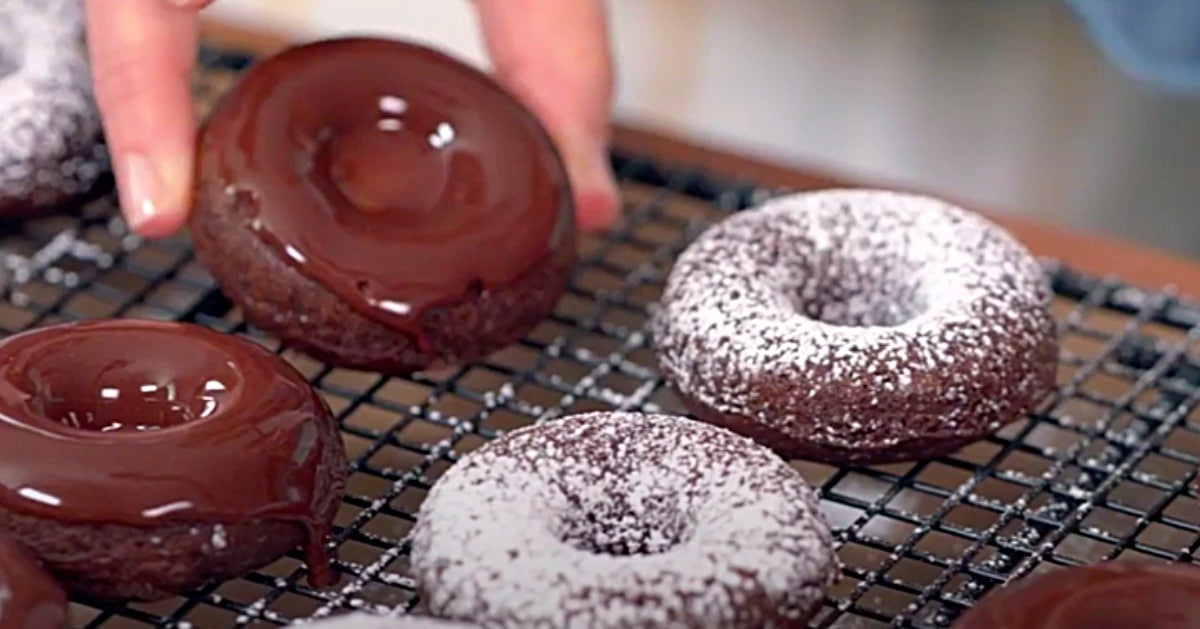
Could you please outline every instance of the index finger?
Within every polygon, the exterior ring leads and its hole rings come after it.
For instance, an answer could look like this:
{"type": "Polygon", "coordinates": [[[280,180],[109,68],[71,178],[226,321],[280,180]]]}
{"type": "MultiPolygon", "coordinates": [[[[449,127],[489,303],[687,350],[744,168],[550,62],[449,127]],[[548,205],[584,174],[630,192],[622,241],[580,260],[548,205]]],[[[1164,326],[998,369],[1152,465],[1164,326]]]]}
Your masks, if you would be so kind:
{"type": "Polygon", "coordinates": [[[149,236],[165,236],[182,227],[190,206],[195,125],[189,86],[197,39],[195,13],[162,0],[86,0],[88,41],[97,101],[113,162],[123,214],[133,231],[149,236]]]}

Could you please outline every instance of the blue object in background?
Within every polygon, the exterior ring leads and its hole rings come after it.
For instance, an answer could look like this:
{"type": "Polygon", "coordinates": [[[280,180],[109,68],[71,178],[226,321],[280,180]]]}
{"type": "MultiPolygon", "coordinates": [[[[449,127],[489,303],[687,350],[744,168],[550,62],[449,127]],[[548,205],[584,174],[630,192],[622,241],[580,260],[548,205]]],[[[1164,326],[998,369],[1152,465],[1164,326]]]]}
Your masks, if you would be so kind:
{"type": "Polygon", "coordinates": [[[1130,75],[1175,91],[1200,92],[1200,0],[1066,0],[1083,19],[1098,46],[1119,66],[1130,75]]]}

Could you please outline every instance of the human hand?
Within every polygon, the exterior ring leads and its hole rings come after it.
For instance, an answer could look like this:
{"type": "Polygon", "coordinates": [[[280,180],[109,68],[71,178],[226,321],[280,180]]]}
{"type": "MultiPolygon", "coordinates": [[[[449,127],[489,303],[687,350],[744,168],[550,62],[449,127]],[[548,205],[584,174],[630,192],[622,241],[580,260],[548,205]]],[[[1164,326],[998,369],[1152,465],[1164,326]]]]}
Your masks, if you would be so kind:
{"type": "MultiPolygon", "coordinates": [[[[147,237],[161,237],[173,233],[184,224],[191,207],[196,132],[190,90],[190,79],[197,43],[197,11],[214,0],[86,0],[89,45],[97,102],[102,115],[122,208],[130,228],[147,237]]],[[[608,126],[613,83],[603,0],[476,0],[484,38],[497,78],[538,116],[555,141],[565,161],[574,191],[577,221],[582,230],[604,230],[615,220],[618,210],[616,189],[607,161],[608,126]]]]}

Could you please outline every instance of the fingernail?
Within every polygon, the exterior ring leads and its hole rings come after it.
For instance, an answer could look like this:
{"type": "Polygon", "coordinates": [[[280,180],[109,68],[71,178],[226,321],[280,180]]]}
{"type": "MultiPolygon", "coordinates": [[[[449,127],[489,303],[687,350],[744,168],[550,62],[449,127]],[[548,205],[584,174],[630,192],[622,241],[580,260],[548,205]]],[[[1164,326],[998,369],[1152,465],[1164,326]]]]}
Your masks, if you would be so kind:
{"type": "Polygon", "coordinates": [[[123,213],[131,230],[140,233],[159,213],[165,192],[165,187],[163,179],[151,161],[142,154],[135,153],[124,156],[119,172],[123,175],[119,184],[119,194],[123,213]]]}
{"type": "Polygon", "coordinates": [[[608,228],[612,223],[617,213],[617,201],[618,193],[606,150],[602,147],[598,148],[589,147],[583,150],[571,151],[566,157],[568,170],[575,193],[577,209],[577,221],[582,228],[589,231],[608,228]]]}

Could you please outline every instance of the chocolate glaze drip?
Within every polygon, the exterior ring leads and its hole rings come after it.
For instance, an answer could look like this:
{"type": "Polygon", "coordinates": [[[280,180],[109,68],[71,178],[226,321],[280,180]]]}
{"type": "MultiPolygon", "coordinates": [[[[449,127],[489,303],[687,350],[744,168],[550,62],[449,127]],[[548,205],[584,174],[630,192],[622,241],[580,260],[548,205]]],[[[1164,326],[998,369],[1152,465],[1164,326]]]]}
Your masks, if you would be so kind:
{"type": "Polygon", "coordinates": [[[566,173],[549,138],[531,114],[487,76],[443,54],[403,42],[372,39],[328,40],[291,49],[252,67],[214,112],[203,134],[201,152],[214,153],[221,181],[232,182],[226,193],[244,196],[248,224],[281,258],[346,301],[366,316],[419,338],[420,316],[430,306],[457,301],[471,290],[508,285],[547,258],[553,249],[563,244],[573,215],[566,173]]]}
{"type": "Polygon", "coordinates": [[[1095,629],[1139,627],[1147,629],[1180,629],[1200,627],[1200,568],[1179,564],[1110,563],[1101,565],[1061,570],[1030,577],[994,592],[954,624],[955,629],[1064,629],[1082,627],[1095,629]]]}
{"type": "Polygon", "coordinates": [[[18,629],[59,629],[66,625],[68,600],[64,592],[37,564],[25,551],[12,541],[0,535],[0,627],[10,627],[18,629]]]}
{"type": "Polygon", "coordinates": [[[329,559],[323,548],[342,491],[331,482],[330,466],[343,466],[321,445],[340,438],[327,405],[295,370],[279,357],[250,342],[189,324],[128,320],[113,320],[61,325],[23,333],[0,342],[0,506],[18,513],[75,523],[107,523],[146,527],[177,521],[219,523],[271,520],[295,521],[307,531],[305,554],[314,585],[330,581],[329,559]]]}

